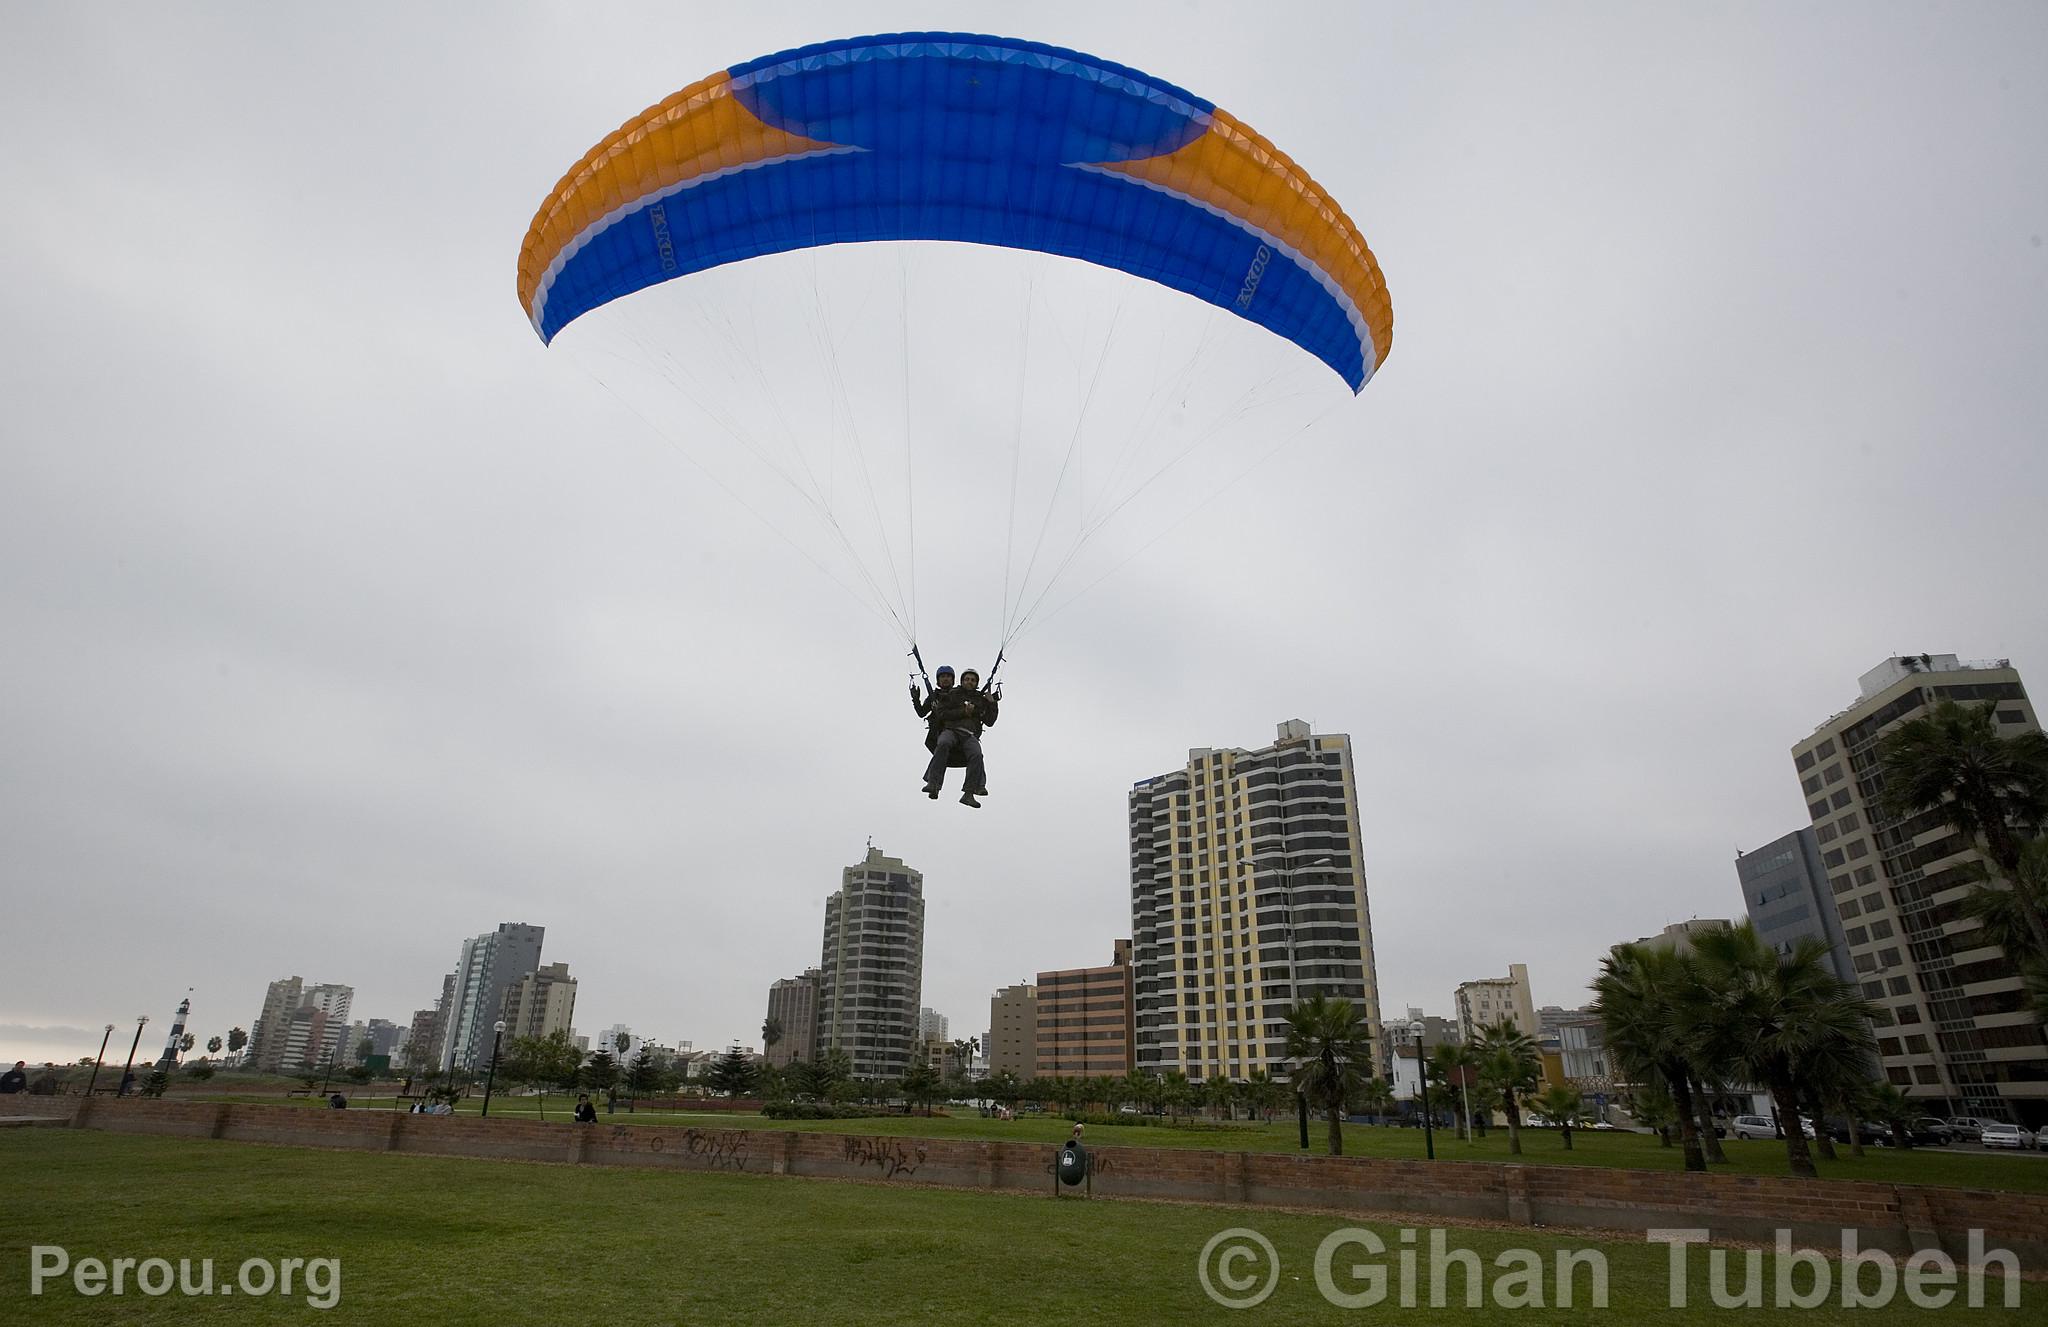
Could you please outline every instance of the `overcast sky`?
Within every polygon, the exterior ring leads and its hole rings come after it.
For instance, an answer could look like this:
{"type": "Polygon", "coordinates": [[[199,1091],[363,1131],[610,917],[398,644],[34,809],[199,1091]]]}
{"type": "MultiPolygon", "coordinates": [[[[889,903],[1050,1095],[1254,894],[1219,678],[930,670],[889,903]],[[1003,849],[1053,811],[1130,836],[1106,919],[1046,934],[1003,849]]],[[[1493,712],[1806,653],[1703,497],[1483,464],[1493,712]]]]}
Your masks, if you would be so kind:
{"type": "MultiPolygon", "coordinates": [[[[2039,5],[946,5],[17,7],[0,50],[0,264],[8,313],[0,330],[0,1060],[91,1054],[102,1024],[152,1015],[150,1046],[189,985],[200,1039],[255,1018],[267,980],[292,974],[356,987],[355,1016],[402,1019],[434,998],[464,936],[526,920],[580,979],[576,1023],[705,1044],[757,1039],[768,983],[818,961],[823,899],[869,839],[926,872],[926,1002],[978,1033],[994,986],[1104,960],[1129,927],[1124,794],[1201,746],[1262,746],[1290,716],[1354,737],[1383,1004],[1449,1014],[1454,983],[1528,963],[1538,1003],[1577,1004],[1603,950],[1686,917],[1741,915],[1731,859],[1804,823],[1787,747],[1854,698],[1856,676],[1897,651],[2007,658],[2048,688],[2042,499],[2048,488],[2048,10],[2039,5]],[[915,28],[987,30],[1070,46],[1154,72],[1215,100],[1281,144],[1344,204],[1378,254],[1394,299],[1397,344],[1379,378],[1195,513],[1101,584],[1019,643],[982,812],[916,795],[922,753],[895,635],[590,376],[588,349],[540,347],[513,298],[514,259],[536,203],[567,166],[620,121],[717,67],[820,38],[915,28]]],[[[1001,574],[970,536],[1003,518],[1005,448],[981,446],[972,385],[1012,350],[916,313],[920,423],[958,441],[917,530],[926,659],[986,660],[1001,574]]],[[[942,254],[908,267],[928,297],[948,280],[942,254]]]]}

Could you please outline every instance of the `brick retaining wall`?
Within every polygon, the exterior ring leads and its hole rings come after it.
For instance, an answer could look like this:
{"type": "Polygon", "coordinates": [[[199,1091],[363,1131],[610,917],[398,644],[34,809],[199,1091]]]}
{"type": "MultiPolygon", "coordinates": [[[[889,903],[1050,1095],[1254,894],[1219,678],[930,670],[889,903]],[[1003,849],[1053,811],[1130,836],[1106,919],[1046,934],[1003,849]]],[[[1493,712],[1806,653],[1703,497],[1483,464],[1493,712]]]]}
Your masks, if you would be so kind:
{"type": "MultiPolygon", "coordinates": [[[[1791,1228],[1796,1242],[1838,1251],[1844,1226],[1855,1227],[1860,1245],[1902,1253],[1938,1245],[1961,1258],[1971,1229],[1982,1229],[1987,1245],[2012,1249],[2029,1268],[2048,1267],[2048,1195],[1882,1183],[1578,1166],[1407,1160],[1109,1146],[1091,1149],[1095,1194],[1268,1207],[1325,1208],[1389,1217],[1579,1227],[1638,1233],[1658,1227],[1707,1227],[1716,1238],[1769,1242],[1778,1228],[1791,1228]]],[[[806,1176],[1050,1193],[1055,1150],[1052,1144],[613,1123],[593,1125],[396,1112],[112,1098],[39,1098],[34,1114],[73,1112],[73,1126],[119,1132],[348,1149],[682,1170],[806,1176]]]]}

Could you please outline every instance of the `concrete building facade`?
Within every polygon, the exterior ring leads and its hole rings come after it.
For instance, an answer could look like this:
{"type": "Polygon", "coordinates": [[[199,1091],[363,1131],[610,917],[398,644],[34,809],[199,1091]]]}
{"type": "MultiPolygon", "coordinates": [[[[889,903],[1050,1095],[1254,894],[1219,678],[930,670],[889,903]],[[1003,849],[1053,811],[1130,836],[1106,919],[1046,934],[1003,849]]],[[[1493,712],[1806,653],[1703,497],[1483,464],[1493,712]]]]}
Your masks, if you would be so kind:
{"type": "Polygon", "coordinates": [[[1100,967],[1039,972],[1036,979],[1035,1073],[1040,1076],[1077,1077],[1123,1076],[1133,1068],[1134,1010],[1130,940],[1115,940],[1111,964],[1100,967]]]}
{"type": "Polygon", "coordinates": [[[495,929],[462,942],[448,1011],[440,1067],[474,1070],[484,1067],[490,1057],[495,1025],[502,1017],[506,990],[539,967],[545,928],[522,923],[502,923],[495,929]]]}
{"type": "Polygon", "coordinates": [[[273,1073],[293,1071],[307,1065],[347,1064],[354,1047],[346,1045],[354,988],[343,984],[325,983],[308,986],[297,976],[269,983],[263,1008],[252,1027],[247,1063],[260,1070],[273,1073]]]}
{"type": "Polygon", "coordinates": [[[547,1037],[558,1031],[566,1033],[571,1029],[577,984],[566,963],[553,963],[530,972],[507,988],[502,1013],[507,1040],[520,1037],[547,1037]]]}
{"type": "Polygon", "coordinates": [[[920,872],[870,846],[863,861],[843,869],[841,888],[827,899],[817,1005],[819,1053],[842,1049],[850,1058],[856,1078],[899,1078],[917,1051],[917,1014],[921,1004],[922,960],[925,909],[920,872]]]}
{"type": "Polygon", "coordinates": [[[1350,739],[1342,734],[1314,734],[1304,721],[1282,722],[1274,745],[1254,750],[1194,748],[1184,768],[1137,783],[1128,797],[1132,915],[1135,1064],[1147,1072],[1182,1071],[1195,1080],[1244,1078],[1255,1070],[1286,1077],[1286,1013],[1299,1000],[1318,994],[1352,1001],[1372,1042],[1378,1042],[1381,1019],[1350,739]]]}
{"type": "Polygon", "coordinates": [[[2048,1123],[2048,1043],[2032,1015],[2017,966],[1960,908],[1989,865],[1973,840],[1952,830],[1938,809],[1898,818],[1885,809],[1881,745],[1891,732],[1946,700],[1992,707],[1997,728],[2005,737],[2040,730],[2037,714],[2010,660],[1966,662],[1953,655],[1893,656],[1862,676],[1856,701],[1793,746],[1790,753],[1809,811],[1829,895],[1836,905],[1855,981],[1880,1010],[1875,1031],[1886,1078],[1933,1113],[2013,1120],[2034,1129],[2048,1123]]]}
{"type": "Polygon", "coordinates": [[[990,1074],[1008,1072],[1021,1079],[1035,1077],[1037,1060],[1037,989],[1031,984],[1021,983],[999,989],[991,998],[991,1023],[986,1052],[990,1074]]]}
{"type": "Polygon", "coordinates": [[[1736,870],[1748,917],[1761,938],[1785,955],[1802,939],[1818,939],[1829,946],[1828,967],[1839,979],[1853,980],[1853,969],[1836,901],[1828,887],[1815,831],[1811,827],[1799,829],[1736,859],[1736,870]]]}
{"type": "Polygon", "coordinates": [[[784,1067],[796,1060],[812,1061],[816,1058],[818,993],[821,969],[811,967],[798,977],[779,979],[770,985],[766,1018],[781,1025],[782,1036],[775,1044],[766,1048],[765,1059],[773,1067],[784,1067]]]}
{"type": "Polygon", "coordinates": [[[1461,1038],[1467,1045],[1475,1040],[1480,1030],[1504,1020],[1509,1021],[1531,1038],[1540,1038],[1542,1030],[1533,1002],[1526,964],[1510,964],[1507,976],[1502,978],[1480,979],[1460,983],[1455,992],[1456,1013],[1461,1038]]]}

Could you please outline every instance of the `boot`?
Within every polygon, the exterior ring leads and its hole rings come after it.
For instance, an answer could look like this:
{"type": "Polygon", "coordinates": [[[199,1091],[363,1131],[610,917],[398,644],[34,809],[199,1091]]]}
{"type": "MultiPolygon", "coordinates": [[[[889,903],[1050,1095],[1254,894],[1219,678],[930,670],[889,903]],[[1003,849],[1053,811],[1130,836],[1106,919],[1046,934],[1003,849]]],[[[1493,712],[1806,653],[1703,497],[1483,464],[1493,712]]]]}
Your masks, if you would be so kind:
{"type": "Polygon", "coordinates": [[[978,808],[981,804],[976,798],[974,793],[970,792],[964,792],[960,799],[961,803],[966,806],[978,808]]]}

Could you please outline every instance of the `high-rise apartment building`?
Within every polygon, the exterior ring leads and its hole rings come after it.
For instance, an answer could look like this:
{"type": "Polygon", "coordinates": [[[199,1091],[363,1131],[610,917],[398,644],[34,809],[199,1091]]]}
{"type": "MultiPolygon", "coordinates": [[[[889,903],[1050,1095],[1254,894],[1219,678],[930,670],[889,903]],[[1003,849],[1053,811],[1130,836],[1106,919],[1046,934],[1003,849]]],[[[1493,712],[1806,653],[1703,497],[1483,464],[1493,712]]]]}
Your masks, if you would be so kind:
{"type": "Polygon", "coordinates": [[[1835,899],[1828,888],[1815,830],[1805,827],[1753,851],[1738,855],[1735,865],[1747,915],[1760,937],[1781,953],[1788,953],[1802,939],[1818,939],[1829,946],[1828,967],[1839,979],[1854,980],[1853,969],[1835,899]]]}
{"type": "Polygon", "coordinates": [[[506,990],[539,967],[545,928],[521,923],[501,923],[495,930],[462,942],[446,1019],[441,1068],[481,1069],[490,1058],[495,1023],[502,1018],[506,990]]]}
{"type": "Polygon", "coordinates": [[[1133,1068],[1134,1014],[1130,940],[1117,939],[1110,966],[1039,972],[1036,981],[1036,1075],[1063,1077],[1102,1077],[1126,1074],[1133,1068]]]}
{"type": "Polygon", "coordinates": [[[1037,1016],[1037,990],[1032,984],[1024,983],[1001,988],[991,998],[991,1027],[985,1050],[990,1074],[1008,1072],[1021,1079],[1030,1079],[1036,1074],[1037,1016]]]}
{"type": "Polygon", "coordinates": [[[247,1063],[260,1070],[274,1073],[298,1069],[306,1064],[323,1065],[332,1060],[343,1065],[353,1048],[345,1045],[354,990],[346,985],[327,983],[308,986],[298,976],[269,983],[262,1010],[252,1026],[247,1063]]]}
{"type": "Polygon", "coordinates": [[[1286,1014],[1296,1001],[1317,993],[1352,1000],[1373,1041],[1381,1020],[1350,740],[1343,734],[1313,734],[1305,722],[1281,723],[1275,745],[1255,750],[1193,749],[1184,768],[1137,783],[1129,795],[1136,1067],[1149,1071],[1183,1070],[1192,1079],[1243,1078],[1256,1069],[1285,1077],[1286,1014]]]}
{"type": "Polygon", "coordinates": [[[416,1072],[437,1072],[443,1061],[448,1011],[453,999],[455,976],[451,973],[444,976],[440,995],[433,1006],[415,1011],[405,1043],[404,1061],[407,1068],[416,1072]]]}
{"type": "Polygon", "coordinates": [[[546,1037],[557,1031],[568,1032],[572,1024],[577,982],[570,974],[567,963],[556,963],[539,968],[527,974],[507,988],[501,1017],[506,1024],[505,1038],[546,1037]]]}
{"type": "Polygon", "coordinates": [[[1506,1020],[1533,1039],[1541,1035],[1541,1027],[1533,1002],[1526,964],[1510,964],[1507,977],[1468,981],[1458,985],[1455,994],[1456,1013],[1462,1041],[1469,1045],[1475,1041],[1480,1030],[1506,1020]]]}
{"type": "Polygon", "coordinates": [[[295,976],[270,982],[259,1014],[251,1025],[245,1061],[252,1067],[266,1072],[276,1072],[282,1067],[284,1048],[284,1025],[291,1012],[298,1007],[304,990],[303,978],[295,976]]]}
{"type": "Polygon", "coordinates": [[[770,986],[766,1019],[780,1025],[781,1038],[765,1048],[766,1061],[773,1067],[783,1067],[798,1059],[815,1060],[817,1029],[817,1003],[820,969],[811,967],[798,977],[779,979],[770,986]]]}
{"type": "Polygon", "coordinates": [[[863,862],[843,869],[841,888],[827,900],[817,1002],[818,1051],[844,1050],[851,1060],[855,1077],[898,1078],[912,1062],[921,997],[924,908],[921,873],[870,845],[863,862]]]}
{"type": "Polygon", "coordinates": [[[2038,717],[2010,660],[1966,662],[1953,655],[1894,656],[1862,676],[1856,701],[1792,747],[1792,759],[1806,799],[1829,895],[1835,900],[1855,980],[1879,1009],[1876,1031],[1884,1071],[1890,1081],[1937,1113],[2013,1119],[2032,1128],[2048,1122],[2048,1046],[2029,1006],[2017,964],[1962,912],[1961,905],[1987,866],[1974,841],[1952,829],[1938,809],[1898,818],[1884,809],[1880,748],[1886,735],[1945,700],[1991,706],[2000,731],[2007,736],[2039,730],[2038,717]]]}
{"type": "Polygon", "coordinates": [[[917,1038],[920,1044],[932,1041],[949,1041],[949,1021],[947,1017],[928,1007],[920,1009],[918,1017],[917,1038]]]}

